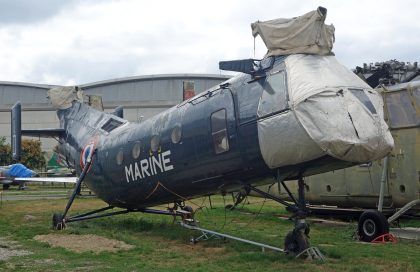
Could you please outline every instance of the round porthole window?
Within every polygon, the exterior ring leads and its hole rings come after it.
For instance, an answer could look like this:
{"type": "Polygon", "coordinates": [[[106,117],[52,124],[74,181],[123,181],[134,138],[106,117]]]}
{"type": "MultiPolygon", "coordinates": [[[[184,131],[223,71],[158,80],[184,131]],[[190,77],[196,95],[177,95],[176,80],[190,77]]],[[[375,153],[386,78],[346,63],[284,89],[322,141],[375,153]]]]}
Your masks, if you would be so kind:
{"type": "Polygon", "coordinates": [[[152,152],[156,152],[158,150],[160,143],[160,139],[158,135],[154,135],[153,137],[152,135],[151,142],[151,148],[152,152]]]}
{"type": "Polygon", "coordinates": [[[406,189],[404,185],[400,185],[399,188],[399,189],[401,193],[405,193],[406,189]]]}
{"type": "Polygon", "coordinates": [[[123,163],[124,153],[122,147],[117,153],[116,157],[116,161],[117,165],[121,165],[123,163]]]}
{"type": "Polygon", "coordinates": [[[141,143],[138,141],[137,140],[133,146],[132,153],[133,158],[135,159],[139,158],[141,151],[141,143]]]}
{"type": "Polygon", "coordinates": [[[171,137],[172,143],[176,144],[180,142],[181,141],[182,133],[181,125],[179,124],[177,124],[173,129],[171,135],[171,137]]]}

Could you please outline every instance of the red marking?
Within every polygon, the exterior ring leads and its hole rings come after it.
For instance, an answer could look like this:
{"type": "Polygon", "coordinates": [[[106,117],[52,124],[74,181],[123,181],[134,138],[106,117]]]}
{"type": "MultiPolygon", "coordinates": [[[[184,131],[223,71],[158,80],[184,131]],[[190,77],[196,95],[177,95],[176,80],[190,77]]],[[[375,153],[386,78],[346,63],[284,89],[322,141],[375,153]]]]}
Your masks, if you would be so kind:
{"type": "Polygon", "coordinates": [[[393,244],[397,243],[397,240],[395,236],[390,233],[386,233],[382,235],[377,237],[373,240],[372,239],[371,243],[388,243],[386,242],[395,243],[393,244]]]}
{"type": "Polygon", "coordinates": [[[96,148],[96,139],[92,139],[83,147],[81,152],[80,155],[80,164],[82,170],[85,166],[86,160],[89,156],[92,156],[93,152],[96,148]]]}
{"type": "Polygon", "coordinates": [[[183,96],[183,100],[187,100],[195,96],[195,91],[192,89],[186,89],[188,90],[184,90],[183,96]]]}

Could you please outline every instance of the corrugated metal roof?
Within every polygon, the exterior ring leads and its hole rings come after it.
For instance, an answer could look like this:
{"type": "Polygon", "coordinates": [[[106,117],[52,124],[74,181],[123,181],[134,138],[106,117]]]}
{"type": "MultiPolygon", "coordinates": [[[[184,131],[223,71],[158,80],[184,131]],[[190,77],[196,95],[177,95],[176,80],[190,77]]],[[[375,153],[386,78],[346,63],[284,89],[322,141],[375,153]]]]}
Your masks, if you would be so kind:
{"type": "MultiPolygon", "coordinates": [[[[232,76],[228,75],[206,74],[191,74],[188,73],[184,74],[166,74],[148,75],[128,77],[112,79],[95,82],[78,85],[82,88],[89,88],[120,83],[124,83],[138,81],[156,80],[171,79],[218,79],[222,80],[231,78],[232,76]]],[[[32,83],[20,82],[4,81],[0,81],[0,86],[12,86],[27,87],[41,89],[49,89],[54,87],[63,86],[61,85],[40,84],[32,83]]]]}
{"type": "Polygon", "coordinates": [[[190,74],[167,74],[149,75],[129,77],[112,79],[79,85],[82,89],[85,88],[99,87],[100,86],[113,84],[120,83],[125,83],[139,81],[155,80],[174,79],[215,79],[226,80],[232,77],[228,75],[206,74],[190,74]]]}

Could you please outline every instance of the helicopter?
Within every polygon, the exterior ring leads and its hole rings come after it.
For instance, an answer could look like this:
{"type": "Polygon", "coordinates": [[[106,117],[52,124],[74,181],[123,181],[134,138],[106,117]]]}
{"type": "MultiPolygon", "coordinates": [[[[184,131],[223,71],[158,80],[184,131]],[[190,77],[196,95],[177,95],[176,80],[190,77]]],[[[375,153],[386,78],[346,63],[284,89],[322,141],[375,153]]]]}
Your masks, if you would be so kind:
{"type": "Polygon", "coordinates": [[[239,72],[236,76],[140,123],[133,123],[122,118],[122,114],[115,114],[99,111],[83,103],[83,93],[79,87],[56,87],[48,91],[48,96],[57,113],[60,124],[59,129],[21,129],[21,106],[17,102],[12,109],[12,139],[13,157],[18,161],[21,136],[44,136],[58,139],[59,151],[78,174],[75,190],[62,213],[53,215],[53,227],[59,230],[72,222],[132,212],[137,212],[169,215],[191,220],[193,210],[185,205],[185,201],[196,197],[235,191],[245,188],[256,190],[256,186],[268,183],[274,178],[279,181],[298,179],[298,198],[294,204],[289,204],[295,214],[295,228],[286,236],[285,247],[287,252],[298,254],[309,247],[309,225],[305,222],[306,213],[303,177],[371,161],[386,156],[393,147],[393,139],[383,118],[382,98],[362,80],[338,62],[331,52],[334,28],[324,24],[327,9],[320,7],[318,9],[288,21],[293,31],[304,23],[306,27],[296,41],[289,41],[291,49],[273,48],[268,37],[284,20],[252,23],[253,36],[261,35],[269,50],[268,54],[261,60],[250,59],[219,62],[219,69],[239,72]],[[109,206],[73,217],[67,215],[82,181],[93,192],[109,206]],[[308,38],[308,33],[313,33],[313,40],[310,46],[300,47],[302,37],[308,38]],[[173,202],[174,207],[167,210],[158,210],[150,207],[173,202]],[[115,206],[124,210],[111,211],[115,206]]]}

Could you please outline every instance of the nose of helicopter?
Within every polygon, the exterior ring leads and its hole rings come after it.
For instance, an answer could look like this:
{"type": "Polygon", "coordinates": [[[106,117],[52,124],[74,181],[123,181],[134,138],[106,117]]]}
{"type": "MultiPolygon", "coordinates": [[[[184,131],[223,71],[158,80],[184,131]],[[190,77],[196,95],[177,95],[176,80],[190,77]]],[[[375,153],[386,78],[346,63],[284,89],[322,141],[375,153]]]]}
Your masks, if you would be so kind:
{"type": "Polygon", "coordinates": [[[383,109],[381,97],[372,90],[354,89],[342,89],[337,92],[325,92],[309,98],[297,107],[296,112],[298,119],[314,142],[326,153],[332,156],[342,160],[361,163],[376,160],[385,156],[392,150],[394,143],[388,127],[383,118],[383,109]]]}
{"type": "Polygon", "coordinates": [[[379,159],[385,156],[392,150],[394,143],[388,127],[383,118],[383,104],[382,97],[368,85],[352,72],[338,62],[334,56],[324,56],[297,54],[292,54],[285,59],[287,77],[288,103],[290,110],[258,121],[258,133],[261,153],[268,167],[273,168],[313,161],[322,158],[326,155],[344,161],[356,163],[363,163],[379,159]]]}

